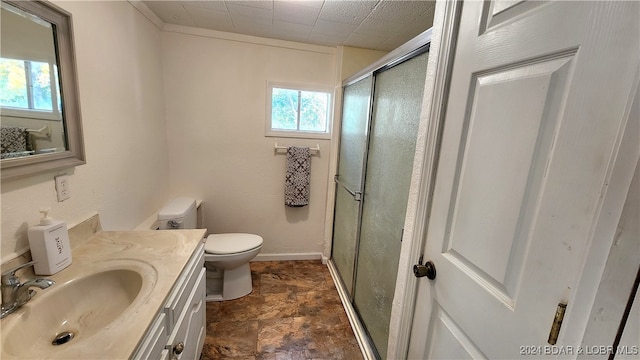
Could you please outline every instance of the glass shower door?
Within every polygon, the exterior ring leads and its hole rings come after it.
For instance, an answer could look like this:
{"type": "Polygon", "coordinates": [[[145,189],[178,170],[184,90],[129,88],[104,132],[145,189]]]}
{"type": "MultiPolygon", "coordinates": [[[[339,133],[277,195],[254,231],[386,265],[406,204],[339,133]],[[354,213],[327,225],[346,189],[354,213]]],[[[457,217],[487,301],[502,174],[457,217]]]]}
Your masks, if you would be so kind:
{"type": "Polygon", "coordinates": [[[389,69],[376,74],[371,129],[366,166],[366,170],[355,280],[354,305],[380,356],[386,357],[391,308],[394,295],[400,249],[414,158],[418,127],[423,96],[428,54],[425,52],[389,69]]]}
{"type": "Polygon", "coordinates": [[[343,116],[341,132],[338,172],[336,178],[336,199],[333,236],[332,259],[348,292],[352,296],[359,227],[360,209],[360,196],[362,192],[362,186],[363,170],[369,123],[372,77],[370,76],[344,88],[343,101],[343,116]]]}

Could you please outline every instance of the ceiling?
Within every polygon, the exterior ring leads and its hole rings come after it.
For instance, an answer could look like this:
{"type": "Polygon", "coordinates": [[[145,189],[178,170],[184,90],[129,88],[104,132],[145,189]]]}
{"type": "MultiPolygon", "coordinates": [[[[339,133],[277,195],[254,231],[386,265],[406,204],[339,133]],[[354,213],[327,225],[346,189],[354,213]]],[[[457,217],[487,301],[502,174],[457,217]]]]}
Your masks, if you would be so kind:
{"type": "Polygon", "coordinates": [[[330,46],[341,45],[386,51],[392,50],[432,26],[435,0],[409,1],[385,0],[362,0],[358,1],[346,0],[255,0],[251,1],[223,0],[198,1],[185,0],[181,1],[142,1],[145,5],[166,23],[269,38],[330,46]]]}

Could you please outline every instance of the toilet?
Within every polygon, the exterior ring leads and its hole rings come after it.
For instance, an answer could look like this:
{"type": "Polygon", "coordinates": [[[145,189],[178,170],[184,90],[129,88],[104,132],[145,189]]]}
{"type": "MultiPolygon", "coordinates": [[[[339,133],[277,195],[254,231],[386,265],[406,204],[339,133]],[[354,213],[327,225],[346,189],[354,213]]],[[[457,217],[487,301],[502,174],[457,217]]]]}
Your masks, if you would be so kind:
{"type": "MultiPolygon", "coordinates": [[[[211,234],[207,236],[204,248],[207,279],[206,301],[220,301],[236,299],[249,294],[252,290],[252,281],[249,263],[261,250],[263,242],[262,236],[245,233],[224,233],[222,234],[211,234]]],[[[195,229],[197,225],[197,215],[196,200],[186,197],[179,197],[173,199],[162,208],[158,214],[159,229],[195,229]]]]}

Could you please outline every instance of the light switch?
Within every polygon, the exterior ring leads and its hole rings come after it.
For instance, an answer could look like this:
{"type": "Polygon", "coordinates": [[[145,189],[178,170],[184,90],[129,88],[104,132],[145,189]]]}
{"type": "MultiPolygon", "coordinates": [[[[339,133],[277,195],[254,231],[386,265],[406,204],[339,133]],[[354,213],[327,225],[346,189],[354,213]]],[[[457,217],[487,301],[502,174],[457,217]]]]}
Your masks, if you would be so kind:
{"type": "Polygon", "coordinates": [[[68,180],[68,176],[65,174],[54,177],[55,181],[56,192],[57,194],[58,202],[61,202],[65,200],[70,198],[70,192],[68,180]]]}

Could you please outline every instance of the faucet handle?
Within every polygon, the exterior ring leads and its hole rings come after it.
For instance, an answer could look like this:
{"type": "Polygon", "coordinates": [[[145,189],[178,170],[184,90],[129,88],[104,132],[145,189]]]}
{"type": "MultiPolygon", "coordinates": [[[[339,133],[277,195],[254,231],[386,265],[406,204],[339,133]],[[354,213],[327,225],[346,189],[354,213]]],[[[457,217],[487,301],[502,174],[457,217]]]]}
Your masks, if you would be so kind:
{"type": "Polygon", "coordinates": [[[15,275],[16,271],[33,265],[38,262],[36,261],[30,261],[30,262],[17,266],[1,274],[1,283],[4,285],[15,285],[19,284],[19,280],[15,275]]]}

